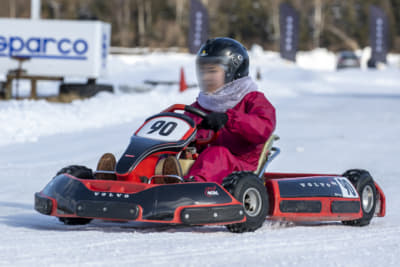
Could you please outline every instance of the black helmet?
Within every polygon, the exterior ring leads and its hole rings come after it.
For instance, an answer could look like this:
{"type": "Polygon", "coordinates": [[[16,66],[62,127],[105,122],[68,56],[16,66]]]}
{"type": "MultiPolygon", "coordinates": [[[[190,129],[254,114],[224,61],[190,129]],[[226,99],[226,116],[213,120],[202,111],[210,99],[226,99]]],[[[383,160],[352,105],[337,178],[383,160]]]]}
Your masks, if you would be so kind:
{"type": "Polygon", "coordinates": [[[225,83],[228,83],[232,81],[243,77],[248,76],[249,70],[249,57],[246,48],[242,44],[235,40],[230,38],[222,37],[211,39],[207,40],[205,44],[203,44],[197,54],[196,62],[197,66],[208,63],[219,64],[223,65],[225,70],[225,83]]]}

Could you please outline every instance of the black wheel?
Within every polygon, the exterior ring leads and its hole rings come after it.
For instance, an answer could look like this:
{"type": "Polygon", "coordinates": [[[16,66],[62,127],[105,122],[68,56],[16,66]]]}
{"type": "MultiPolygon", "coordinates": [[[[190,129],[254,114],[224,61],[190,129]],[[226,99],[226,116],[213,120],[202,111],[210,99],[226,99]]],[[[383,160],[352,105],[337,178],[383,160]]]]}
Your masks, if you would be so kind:
{"type": "Polygon", "coordinates": [[[58,171],[56,175],[59,175],[65,173],[69,174],[78,178],[85,179],[92,179],[94,178],[93,173],[91,169],[84,166],[76,165],[71,165],[66,167],[65,167],[58,171]]]}
{"type": "Polygon", "coordinates": [[[237,200],[243,203],[247,222],[227,225],[227,229],[232,232],[239,233],[253,231],[261,227],[264,222],[269,210],[269,200],[267,191],[262,180],[258,176],[251,172],[236,172],[225,178],[223,185],[237,200]]]}
{"type": "MultiPolygon", "coordinates": [[[[76,165],[73,165],[62,168],[60,171],[58,171],[56,175],[61,175],[59,174],[67,173],[78,178],[85,179],[93,179],[93,174],[92,170],[84,166],[76,165]]],[[[89,218],[75,218],[59,217],[58,219],[62,222],[67,225],[84,225],[89,223],[93,220],[89,218]]]]}
{"type": "Polygon", "coordinates": [[[342,176],[347,177],[356,189],[360,197],[361,205],[363,216],[362,218],[355,220],[345,221],[341,222],[346,225],[357,226],[365,226],[369,224],[374,214],[377,200],[377,196],[376,189],[373,179],[368,171],[359,169],[354,169],[346,171],[342,176]]]}

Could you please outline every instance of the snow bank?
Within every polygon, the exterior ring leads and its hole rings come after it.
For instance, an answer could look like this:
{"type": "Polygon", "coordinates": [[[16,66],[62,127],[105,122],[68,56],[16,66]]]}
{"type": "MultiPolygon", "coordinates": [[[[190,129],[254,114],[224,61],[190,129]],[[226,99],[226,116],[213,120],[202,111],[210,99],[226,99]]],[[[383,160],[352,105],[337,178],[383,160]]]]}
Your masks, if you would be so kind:
{"type": "MultiPolygon", "coordinates": [[[[130,87],[143,86],[144,80],[178,81],[181,66],[185,71],[187,84],[196,84],[194,55],[178,53],[153,53],[146,55],[113,55],[109,57],[109,63],[110,69],[108,77],[98,82],[112,83],[117,90],[115,94],[102,93],[95,97],[87,100],[78,100],[68,104],[49,103],[43,100],[35,101],[29,100],[0,102],[0,146],[16,143],[35,142],[42,136],[54,135],[58,133],[77,132],[89,129],[105,127],[140,119],[160,111],[173,103],[190,103],[196,98],[197,88],[191,89],[182,94],[178,93],[178,86],[158,86],[149,92],[128,94],[122,92],[117,89],[124,86],[130,87]]],[[[389,55],[390,66],[384,70],[372,70],[354,69],[337,72],[333,71],[335,67],[335,57],[333,53],[323,49],[307,52],[299,52],[297,64],[280,59],[277,52],[264,51],[258,46],[254,46],[250,51],[251,62],[250,75],[255,77],[258,71],[263,79],[257,82],[260,89],[271,99],[276,102],[281,98],[292,97],[306,93],[327,94],[366,94],[391,96],[400,94],[400,79],[399,70],[395,66],[399,59],[398,55],[389,55]]],[[[40,82],[38,86],[39,95],[49,95],[57,93],[58,83],[50,82],[40,82]]],[[[21,81],[19,94],[27,96],[29,92],[29,83],[21,81]]],[[[79,80],[69,77],[67,81],[74,82],[79,80]]]]}
{"type": "Polygon", "coordinates": [[[144,118],[167,107],[175,102],[190,103],[190,99],[195,99],[194,91],[179,95],[173,90],[169,88],[158,88],[147,94],[118,94],[114,95],[107,93],[102,93],[95,97],[87,100],[79,100],[75,101],[70,104],[64,104],[50,103],[44,100],[37,101],[29,100],[18,101],[14,100],[2,103],[0,106],[0,123],[2,126],[0,130],[0,145],[23,142],[29,142],[36,141],[40,137],[60,133],[77,132],[92,128],[99,128],[110,126],[144,118]],[[165,93],[159,93],[164,89],[165,93]]]}

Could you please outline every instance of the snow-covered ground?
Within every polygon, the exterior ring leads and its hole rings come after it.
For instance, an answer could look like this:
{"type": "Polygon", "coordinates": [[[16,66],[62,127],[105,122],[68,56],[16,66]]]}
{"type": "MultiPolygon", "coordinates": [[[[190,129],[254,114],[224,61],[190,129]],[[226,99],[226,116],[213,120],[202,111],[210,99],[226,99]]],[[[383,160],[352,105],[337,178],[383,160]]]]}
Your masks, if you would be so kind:
{"type": "MultiPolygon", "coordinates": [[[[350,168],[367,168],[387,195],[387,215],[383,218],[374,218],[369,226],[360,228],[344,226],[339,223],[311,223],[305,224],[281,223],[266,221],[263,227],[254,233],[232,234],[223,227],[168,227],[130,223],[114,223],[97,221],[85,226],[65,226],[52,217],[41,215],[33,210],[33,193],[41,190],[59,168],[77,163],[94,168],[100,155],[106,151],[121,155],[132,133],[146,117],[159,111],[174,103],[191,103],[198,93],[197,89],[190,89],[183,93],[178,93],[178,87],[159,86],[148,92],[128,94],[118,91],[114,94],[103,93],[91,99],[75,101],[69,105],[28,100],[0,102],[0,244],[0,266],[41,266],[67,265],[90,266],[151,266],[168,264],[172,266],[311,266],[397,266],[400,261],[400,216],[399,211],[400,197],[397,192],[400,185],[399,157],[400,153],[400,84],[399,55],[389,55],[389,66],[382,70],[347,70],[336,72],[334,55],[324,50],[299,53],[297,64],[282,61],[277,54],[254,47],[251,51],[251,76],[259,70],[263,79],[258,84],[277,109],[278,123],[276,133],[282,138],[278,143],[283,152],[270,166],[270,171],[340,173],[350,168]]],[[[159,53],[139,56],[110,56],[110,74],[104,81],[118,86],[141,86],[145,79],[178,80],[180,67],[184,67],[188,84],[195,83],[194,56],[172,53],[159,53]]],[[[39,83],[39,95],[56,94],[57,83],[39,83]]],[[[21,83],[20,95],[28,94],[28,84],[21,83]]]]}

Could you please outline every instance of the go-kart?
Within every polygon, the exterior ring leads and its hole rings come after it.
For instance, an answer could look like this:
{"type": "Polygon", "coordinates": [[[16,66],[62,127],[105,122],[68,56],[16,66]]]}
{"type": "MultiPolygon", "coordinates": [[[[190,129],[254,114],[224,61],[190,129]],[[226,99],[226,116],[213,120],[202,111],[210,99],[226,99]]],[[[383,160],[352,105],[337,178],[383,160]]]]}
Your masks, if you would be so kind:
{"type": "Polygon", "coordinates": [[[265,144],[256,171],[235,172],[226,177],[222,185],[210,182],[189,182],[179,175],[163,173],[160,166],[168,155],[178,158],[184,175],[199,155],[194,148],[196,144],[206,145],[211,143],[218,137],[218,133],[211,133],[207,139],[196,139],[197,126],[193,120],[181,111],[189,112],[203,118],[208,114],[191,106],[177,104],[147,119],[131,138],[128,146],[117,163],[114,171],[94,171],[84,166],[74,165],[61,169],[42,191],[35,194],[35,209],[40,213],[57,217],[66,224],[85,224],[94,219],[149,222],[176,225],[226,225],[231,232],[240,232],[253,231],[261,227],[265,219],[291,221],[341,221],[345,224],[363,226],[368,224],[374,215],[385,216],[385,194],[367,171],[355,169],[347,171],[343,174],[279,173],[264,172],[268,165],[280,152],[279,148],[273,146],[273,142],[279,138],[273,134],[265,144]],[[113,180],[102,180],[95,178],[100,174],[112,175],[113,180]]]}

